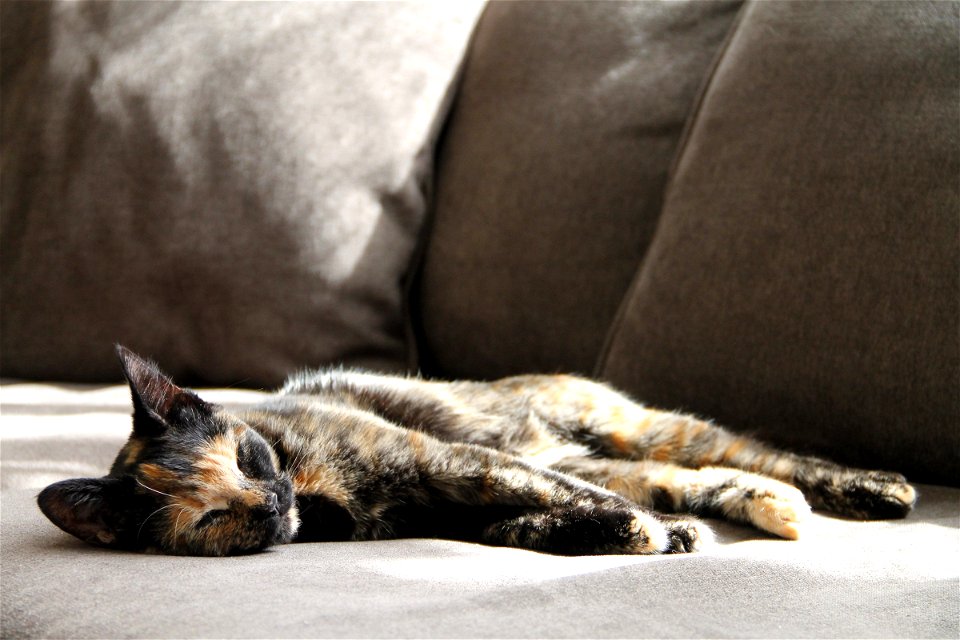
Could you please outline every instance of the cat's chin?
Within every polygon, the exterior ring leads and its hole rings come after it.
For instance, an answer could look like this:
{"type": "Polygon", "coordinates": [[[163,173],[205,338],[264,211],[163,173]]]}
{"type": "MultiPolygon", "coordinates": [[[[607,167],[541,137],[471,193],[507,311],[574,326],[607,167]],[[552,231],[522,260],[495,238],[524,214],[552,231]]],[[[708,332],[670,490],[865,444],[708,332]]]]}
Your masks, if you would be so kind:
{"type": "Polygon", "coordinates": [[[285,513],[271,520],[274,530],[271,538],[265,546],[290,543],[295,537],[300,525],[300,520],[296,504],[293,504],[285,513]]]}
{"type": "Polygon", "coordinates": [[[275,545],[284,544],[293,541],[299,528],[300,521],[295,504],[283,514],[257,521],[255,537],[251,536],[255,531],[249,529],[247,540],[243,543],[213,548],[207,548],[187,552],[188,555],[203,555],[226,556],[246,555],[262,552],[275,545]]]}

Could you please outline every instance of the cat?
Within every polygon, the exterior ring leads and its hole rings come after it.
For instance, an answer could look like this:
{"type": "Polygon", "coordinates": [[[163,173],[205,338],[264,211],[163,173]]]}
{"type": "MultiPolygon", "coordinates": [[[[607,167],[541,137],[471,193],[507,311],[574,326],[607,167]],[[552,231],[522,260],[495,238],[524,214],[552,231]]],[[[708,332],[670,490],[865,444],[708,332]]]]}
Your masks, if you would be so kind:
{"type": "Polygon", "coordinates": [[[47,487],[37,496],[39,508],[57,526],[87,543],[126,550],[211,556],[248,553],[290,541],[365,540],[404,537],[442,537],[563,554],[648,554],[693,552],[711,541],[711,530],[694,516],[720,517],[751,525],[776,536],[796,540],[811,506],[858,519],[905,517],[915,502],[916,492],[900,474],[847,468],[821,459],[783,452],[691,416],[651,409],[598,382],[568,375],[525,375],[489,382],[444,382],[339,369],[296,374],[261,404],[232,413],[177,385],[153,363],[118,345],[117,350],[133,402],[133,431],[105,478],[62,480],[47,487]]]}

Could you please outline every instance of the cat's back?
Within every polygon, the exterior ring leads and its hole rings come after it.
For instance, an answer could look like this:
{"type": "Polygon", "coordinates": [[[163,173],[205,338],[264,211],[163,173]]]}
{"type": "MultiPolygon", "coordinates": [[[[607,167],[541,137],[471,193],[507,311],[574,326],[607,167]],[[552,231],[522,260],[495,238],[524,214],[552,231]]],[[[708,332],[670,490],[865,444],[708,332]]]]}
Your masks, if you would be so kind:
{"type": "Polygon", "coordinates": [[[343,411],[364,412],[402,428],[420,431],[446,441],[478,444],[518,454],[527,454],[565,444],[557,440],[557,434],[543,418],[542,401],[552,396],[550,389],[566,391],[584,381],[565,375],[524,375],[488,382],[427,380],[417,377],[388,375],[352,369],[337,368],[300,372],[290,377],[276,396],[271,410],[293,414],[310,413],[327,419],[319,421],[334,429],[342,429],[343,411]]]}
{"type": "Polygon", "coordinates": [[[275,396],[258,408],[261,413],[271,414],[302,430],[308,423],[311,430],[342,430],[345,422],[353,426],[356,412],[364,413],[398,427],[427,433],[442,440],[474,443],[506,450],[512,448],[508,442],[517,439],[517,426],[524,424],[529,405],[521,394],[507,393],[498,383],[428,380],[419,377],[390,375],[354,369],[332,368],[298,372],[289,378],[275,396]]]}
{"type": "Polygon", "coordinates": [[[449,391],[450,383],[426,380],[416,377],[383,374],[359,369],[331,368],[304,371],[291,375],[274,397],[270,405],[281,410],[310,410],[314,411],[347,410],[368,411],[400,426],[416,427],[418,421],[436,418],[438,413],[449,412],[453,398],[449,391]]]}

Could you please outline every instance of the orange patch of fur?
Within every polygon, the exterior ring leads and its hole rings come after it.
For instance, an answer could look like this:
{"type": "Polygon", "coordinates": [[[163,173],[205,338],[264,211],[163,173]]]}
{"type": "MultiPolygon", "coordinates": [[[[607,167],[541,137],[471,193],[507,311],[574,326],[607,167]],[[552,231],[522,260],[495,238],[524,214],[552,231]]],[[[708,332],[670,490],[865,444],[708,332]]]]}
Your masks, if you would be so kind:
{"type": "Polygon", "coordinates": [[[675,449],[681,449],[687,445],[688,441],[688,433],[686,427],[683,423],[676,423],[672,425],[672,438],[675,449]]]}
{"type": "Polygon", "coordinates": [[[705,423],[701,422],[694,422],[694,426],[690,428],[689,433],[690,440],[694,440],[701,435],[707,430],[709,429],[709,425],[705,423]]]}
{"type": "Polygon", "coordinates": [[[610,440],[614,448],[621,453],[628,454],[631,452],[631,445],[628,434],[620,430],[615,430],[610,433],[610,440]]]}
{"type": "Polygon", "coordinates": [[[655,417],[656,413],[651,410],[647,410],[643,418],[637,423],[635,428],[640,432],[645,431],[650,427],[655,417]]]}
{"type": "Polygon", "coordinates": [[[296,495],[322,495],[343,506],[349,504],[351,497],[350,491],[342,485],[338,474],[324,465],[300,470],[292,479],[296,495]]]}
{"type": "Polygon", "coordinates": [[[179,476],[170,470],[151,463],[146,463],[139,466],[139,473],[143,478],[146,484],[150,489],[161,490],[165,487],[168,488],[173,485],[179,484],[180,480],[179,476]]]}
{"type": "Polygon", "coordinates": [[[426,448],[423,435],[415,431],[412,431],[407,434],[407,438],[411,448],[415,462],[418,463],[426,457],[426,448]]]}
{"type": "Polygon", "coordinates": [[[632,488],[628,481],[624,477],[615,476],[605,483],[606,488],[621,495],[633,498],[632,492],[632,488]]]}
{"type": "Polygon", "coordinates": [[[666,444],[659,447],[652,452],[650,456],[654,460],[666,462],[672,459],[674,450],[671,444],[666,444]]]}
{"type": "Polygon", "coordinates": [[[197,462],[198,474],[204,483],[211,487],[220,487],[225,490],[238,490],[238,479],[239,471],[237,467],[235,442],[226,435],[220,435],[211,440],[203,453],[197,462]]]}
{"type": "Polygon", "coordinates": [[[124,465],[127,467],[133,466],[136,462],[143,451],[144,445],[143,441],[132,437],[125,446],[126,451],[124,459],[124,465]]]}
{"type": "Polygon", "coordinates": [[[175,502],[181,507],[199,510],[203,510],[205,506],[204,501],[177,491],[182,481],[178,474],[168,469],[150,463],[146,463],[139,466],[139,474],[141,478],[141,482],[147,489],[165,494],[175,494],[175,502]]]}
{"type": "Polygon", "coordinates": [[[745,442],[741,440],[736,440],[726,448],[720,457],[720,461],[728,461],[730,460],[745,447],[745,442]]]}
{"type": "Polygon", "coordinates": [[[207,507],[206,503],[201,499],[188,495],[182,495],[177,497],[177,502],[180,506],[192,509],[199,512],[204,511],[207,507]]]}

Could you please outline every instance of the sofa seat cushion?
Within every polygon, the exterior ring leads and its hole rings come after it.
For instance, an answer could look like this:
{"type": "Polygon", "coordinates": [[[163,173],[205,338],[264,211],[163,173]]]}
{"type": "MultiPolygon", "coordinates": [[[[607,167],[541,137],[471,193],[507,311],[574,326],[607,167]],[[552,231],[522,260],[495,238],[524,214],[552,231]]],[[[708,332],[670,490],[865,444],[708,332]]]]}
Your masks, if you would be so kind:
{"type": "MultiPolygon", "coordinates": [[[[449,541],[415,539],[359,543],[308,543],[279,546],[260,554],[227,558],[174,557],[116,552],[87,546],[55,528],[36,508],[35,495],[46,483],[79,475],[102,475],[129,432],[129,393],[127,388],[7,383],[0,385],[4,416],[0,431],[0,535],[2,539],[0,622],[4,637],[85,638],[134,637],[955,637],[960,603],[960,490],[921,485],[918,509],[904,521],[862,523],[813,515],[799,542],[771,539],[750,529],[713,521],[719,543],[699,554],[651,557],[627,556],[563,557],[449,541]]],[[[208,389],[200,395],[227,405],[250,403],[260,395],[208,389]]]]}
{"type": "Polygon", "coordinates": [[[651,403],[698,412],[788,446],[822,453],[859,466],[896,468],[915,480],[956,485],[960,479],[960,278],[960,64],[960,4],[931,2],[876,3],[758,2],[748,6],[707,90],[680,154],[666,196],[659,227],[612,334],[601,375],[651,403]]]}

